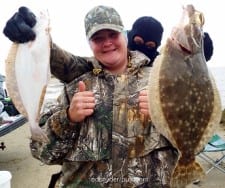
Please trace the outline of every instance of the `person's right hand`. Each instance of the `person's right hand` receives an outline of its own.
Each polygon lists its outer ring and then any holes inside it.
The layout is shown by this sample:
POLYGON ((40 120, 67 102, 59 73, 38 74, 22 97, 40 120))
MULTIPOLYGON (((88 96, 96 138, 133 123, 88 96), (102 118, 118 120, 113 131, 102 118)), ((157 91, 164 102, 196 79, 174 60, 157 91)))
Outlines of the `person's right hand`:
POLYGON ((71 122, 79 122, 83 121, 86 117, 91 115, 92 113, 93 115, 95 104, 95 100, 94 93, 91 91, 86 91, 86 86, 84 82, 82 81, 81 80, 78 84, 78 90, 80 90, 76 93, 74 95, 71 101, 70 106, 68 110, 68 117, 71 122))
POLYGON ((140 91, 138 99, 139 103, 139 108, 141 113, 145 115, 146 117, 150 117, 150 115, 148 105, 148 97, 147 90, 145 89, 141 91, 140 91))
POLYGON ((36 23, 36 16, 26 7, 20 7, 18 11, 8 20, 3 30, 3 33, 13 42, 19 43, 23 43, 34 40, 36 36, 34 31, 32 29, 36 23))

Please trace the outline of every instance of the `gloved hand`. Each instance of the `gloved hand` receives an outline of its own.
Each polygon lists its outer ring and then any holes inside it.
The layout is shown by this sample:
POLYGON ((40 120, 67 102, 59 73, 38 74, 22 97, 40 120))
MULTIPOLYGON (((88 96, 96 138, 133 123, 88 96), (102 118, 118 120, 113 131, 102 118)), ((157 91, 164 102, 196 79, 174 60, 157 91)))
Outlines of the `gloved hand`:
POLYGON ((13 42, 20 43, 24 43, 35 39, 36 36, 34 31, 32 29, 36 23, 36 16, 26 7, 20 7, 18 11, 8 20, 5 27, 4 28, 3 33, 13 42))

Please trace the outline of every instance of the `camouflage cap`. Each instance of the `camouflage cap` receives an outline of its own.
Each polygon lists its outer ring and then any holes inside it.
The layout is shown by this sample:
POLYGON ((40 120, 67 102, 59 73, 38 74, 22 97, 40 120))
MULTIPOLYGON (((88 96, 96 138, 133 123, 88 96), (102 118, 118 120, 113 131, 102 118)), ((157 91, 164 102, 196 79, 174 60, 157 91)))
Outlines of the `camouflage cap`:
POLYGON ((88 40, 98 31, 105 29, 116 30, 114 31, 122 32, 124 27, 120 16, 117 11, 113 8, 112 7, 104 6, 100 5, 95 7, 88 12, 85 17, 85 29, 88 40))

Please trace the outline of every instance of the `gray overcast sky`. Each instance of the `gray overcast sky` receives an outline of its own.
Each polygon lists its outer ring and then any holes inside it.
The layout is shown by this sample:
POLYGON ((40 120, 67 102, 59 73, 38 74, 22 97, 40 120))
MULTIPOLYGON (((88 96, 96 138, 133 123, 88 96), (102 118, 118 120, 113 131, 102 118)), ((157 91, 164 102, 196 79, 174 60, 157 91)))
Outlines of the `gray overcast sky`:
POLYGON ((204 30, 208 32, 212 38, 214 43, 214 53, 212 58, 208 64, 210 66, 225 66, 225 58, 223 50, 224 46, 224 32, 223 27, 220 22, 225 16, 224 6, 221 5, 223 1, 201 0, 172 0, 168 1, 164 0, 139 0, 135 1, 111 0, 84 0, 80 1, 68 0, 41 0, 37 1, 27 0, 6 0, 8 1, 0 0, 0 12, 1 16, 0 21, 0 73, 4 73, 4 62, 8 52, 11 42, 1 33, 6 22, 18 9, 22 5, 28 6, 31 10, 35 11, 43 9, 48 9, 51 21, 51 34, 54 42, 63 48, 77 55, 84 56, 92 55, 85 37, 83 20, 86 12, 94 6, 100 4, 114 6, 120 14, 123 20, 126 29, 130 29, 134 20, 141 16, 147 15, 152 16, 159 20, 164 27, 163 41, 168 37, 171 31, 172 27, 177 24, 181 16, 182 10, 182 6, 188 3, 192 3, 195 7, 195 8, 204 13, 206 22, 205 21, 204 30))

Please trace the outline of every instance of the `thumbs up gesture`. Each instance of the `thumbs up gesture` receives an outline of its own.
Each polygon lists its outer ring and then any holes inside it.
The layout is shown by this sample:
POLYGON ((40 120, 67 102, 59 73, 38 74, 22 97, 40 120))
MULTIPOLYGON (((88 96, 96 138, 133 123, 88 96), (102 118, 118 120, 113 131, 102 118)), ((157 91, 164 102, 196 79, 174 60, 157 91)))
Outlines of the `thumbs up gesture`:
POLYGON ((95 100, 94 93, 91 91, 86 91, 86 86, 84 82, 82 81, 81 80, 78 84, 78 92, 74 94, 74 95, 71 101, 70 106, 68 110, 68 118, 69 118, 71 122, 79 122, 83 121, 86 117, 91 115, 92 113, 93 115, 95 104, 95 100))

